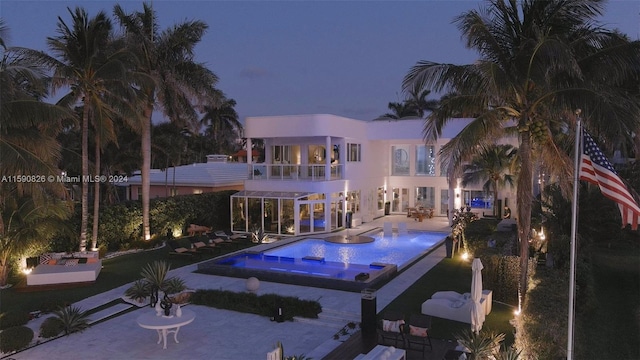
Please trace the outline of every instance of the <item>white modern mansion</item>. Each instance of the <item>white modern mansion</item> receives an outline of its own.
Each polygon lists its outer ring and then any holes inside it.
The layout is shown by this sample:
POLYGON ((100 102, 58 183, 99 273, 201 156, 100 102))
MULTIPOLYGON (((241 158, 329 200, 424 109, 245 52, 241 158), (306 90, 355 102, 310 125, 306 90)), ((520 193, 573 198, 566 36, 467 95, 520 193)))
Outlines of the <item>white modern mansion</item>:
MULTIPOLYGON (((248 117, 245 123, 245 132, 247 151, 252 149, 252 139, 263 139, 265 148, 265 163, 254 163, 248 158, 249 178, 244 183, 244 190, 232 195, 231 204, 232 232, 249 232, 261 227, 270 234, 295 235, 329 232, 337 229, 368 222, 385 215, 385 210, 392 214, 406 213, 409 207, 433 208, 435 216, 447 216, 450 207, 458 208, 469 204, 479 215, 492 213, 494 198, 481 190, 481 184, 463 189, 457 184, 450 187, 437 155, 441 147, 469 123, 472 119, 453 119, 443 131, 441 138, 433 144, 425 144, 423 137, 424 119, 363 121, 333 115, 315 114, 307 115, 248 117)), ((506 204, 516 193, 508 188, 500 194, 499 202, 506 204)))

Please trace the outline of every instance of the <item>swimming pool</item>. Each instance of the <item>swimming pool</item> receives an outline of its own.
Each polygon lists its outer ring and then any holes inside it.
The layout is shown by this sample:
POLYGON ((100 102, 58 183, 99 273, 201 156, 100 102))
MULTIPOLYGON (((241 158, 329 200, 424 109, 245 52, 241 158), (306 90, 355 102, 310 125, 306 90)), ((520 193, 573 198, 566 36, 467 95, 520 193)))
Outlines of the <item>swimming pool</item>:
POLYGON ((360 244, 344 244, 332 243, 319 239, 306 239, 263 252, 267 255, 296 258, 302 258, 307 256, 323 258, 327 261, 349 264, 358 264, 367 265, 373 263, 395 264, 399 269, 403 268, 415 258, 431 248, 445 237, 445 233, 423 232, 409 232, 405 234, 394 234, 390 236, 384 236, 381 232, 373 235, 375 242, 360 244))
POLYGON ((261 252, 247 251, 212 260, 198 265, 198 272, 244 278, 254 276, 261 280, 336 289, 350 291, 359 291, 395 276, 396 273, 427 253, 444 239, 447 234, 439 232, 412 232, 383 236, 383 232, 377 232, 368 235, 374 238, 373 242, 361 244, 348 244, 328 242, 322 239, 308 238, 261 252))

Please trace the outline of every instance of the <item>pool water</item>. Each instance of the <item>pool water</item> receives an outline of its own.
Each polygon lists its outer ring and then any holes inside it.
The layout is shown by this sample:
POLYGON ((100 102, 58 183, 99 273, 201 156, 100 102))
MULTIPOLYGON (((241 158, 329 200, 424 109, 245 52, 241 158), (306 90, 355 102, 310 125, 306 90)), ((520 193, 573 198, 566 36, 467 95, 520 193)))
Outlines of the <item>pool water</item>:
POLYGON ((349 244, 328 242, 321 239, 304 239, 259 253, 247 251, 208 261, 198 265, 198 272, 210 274, 245 278, 256 277, 261 280, 350 291, 358 291, 394 277, 398 271, 409 265, 427 253, 436 245, 440 244, 447 234, 438 232, 411 232, 386 236, 381 232, 370 235, 376 239, 371 243, 349 244))
POLYGON ((367 265, 375 263, 395 264, 400 270, 417 257, 445 238, 447 234, 439 232, 410 232, 403 234, 394 234, 390 236, 384 236, 381 232, 374 236, 375 242, 360 244, 343 244, 327 242, 321 239, 307 239, 263 252, 267 255, 300 259, 306 256, 321 258, 328 262, 367 265))

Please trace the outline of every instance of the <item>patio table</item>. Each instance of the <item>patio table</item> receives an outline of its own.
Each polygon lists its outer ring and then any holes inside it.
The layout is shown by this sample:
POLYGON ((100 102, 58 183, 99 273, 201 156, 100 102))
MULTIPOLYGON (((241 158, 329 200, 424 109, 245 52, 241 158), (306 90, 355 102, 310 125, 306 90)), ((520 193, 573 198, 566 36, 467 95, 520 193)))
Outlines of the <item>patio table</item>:
POLYGON ((182 316, 178 317, 174 315, 167 317, 163 315, 159 316, 154 312, 148 312, 139 316, 136 321, 140 327, 147 329, 156 330, 158 334, 158 339, 157 344, 163 341, 163 349, 166 349, 167 334, 172 333, 174 334, 174 341, 178 344, 177 335, 180 327, 190 324, 195 318, 195 313, 188 309, 182 309, 182 316))

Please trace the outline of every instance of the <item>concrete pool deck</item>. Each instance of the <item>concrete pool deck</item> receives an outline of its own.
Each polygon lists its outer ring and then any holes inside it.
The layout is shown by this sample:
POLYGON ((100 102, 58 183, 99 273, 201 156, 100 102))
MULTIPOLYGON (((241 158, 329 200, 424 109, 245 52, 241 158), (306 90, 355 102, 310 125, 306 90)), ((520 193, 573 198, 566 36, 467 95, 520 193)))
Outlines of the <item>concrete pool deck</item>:
MULTIPOLYGON (((32 348, 10 356, 14 359, 212 359, 220 360, 251 359, 263 359, 278 341, 282 342, 287 356, 303 354, 317 360, 321 359, 341 343, 332 338, 349 321, 359 321, 361 301, 359 293, 266 282, 261 282, 257 294, 273 293, 321 302, 324 316, 317 320, 277 323, 260 316, 192 305, 187 306, 196 313, 196 319, 190 324, 180 329, 177 345, 169 338, 166 351, 157 343, 157 333, 139 327, 134 320, 144 312, 153 310, 146 307, 120 315, 95 325, 84 331, 41 344, 32 348)), ((440 246, 404 271, 377 291, 377 310, 382 309, 435 265, 445 256, 445 248, 440 246)), ((178 276, 185 280, 188 287, 195 289, 221 289, 239 292, 246 290, 244 279, 194 273, 197 263, 171 271, 171 276, 178 276)), ((396 228, 398 222, 406 222, 409 230, 450 231, 446 218, 434 218, 419 222, 402 215, 393 215, 383 217, 349 230, 352 234, 363 233, 382 226, 384 222, 392 222, 396 228)), ((119 298, 130 285, 126 285, 86 299, 74 304, 84 309, 91 309, 119 298)), ((328 235, 340 234, 344 231, 328 235)))

